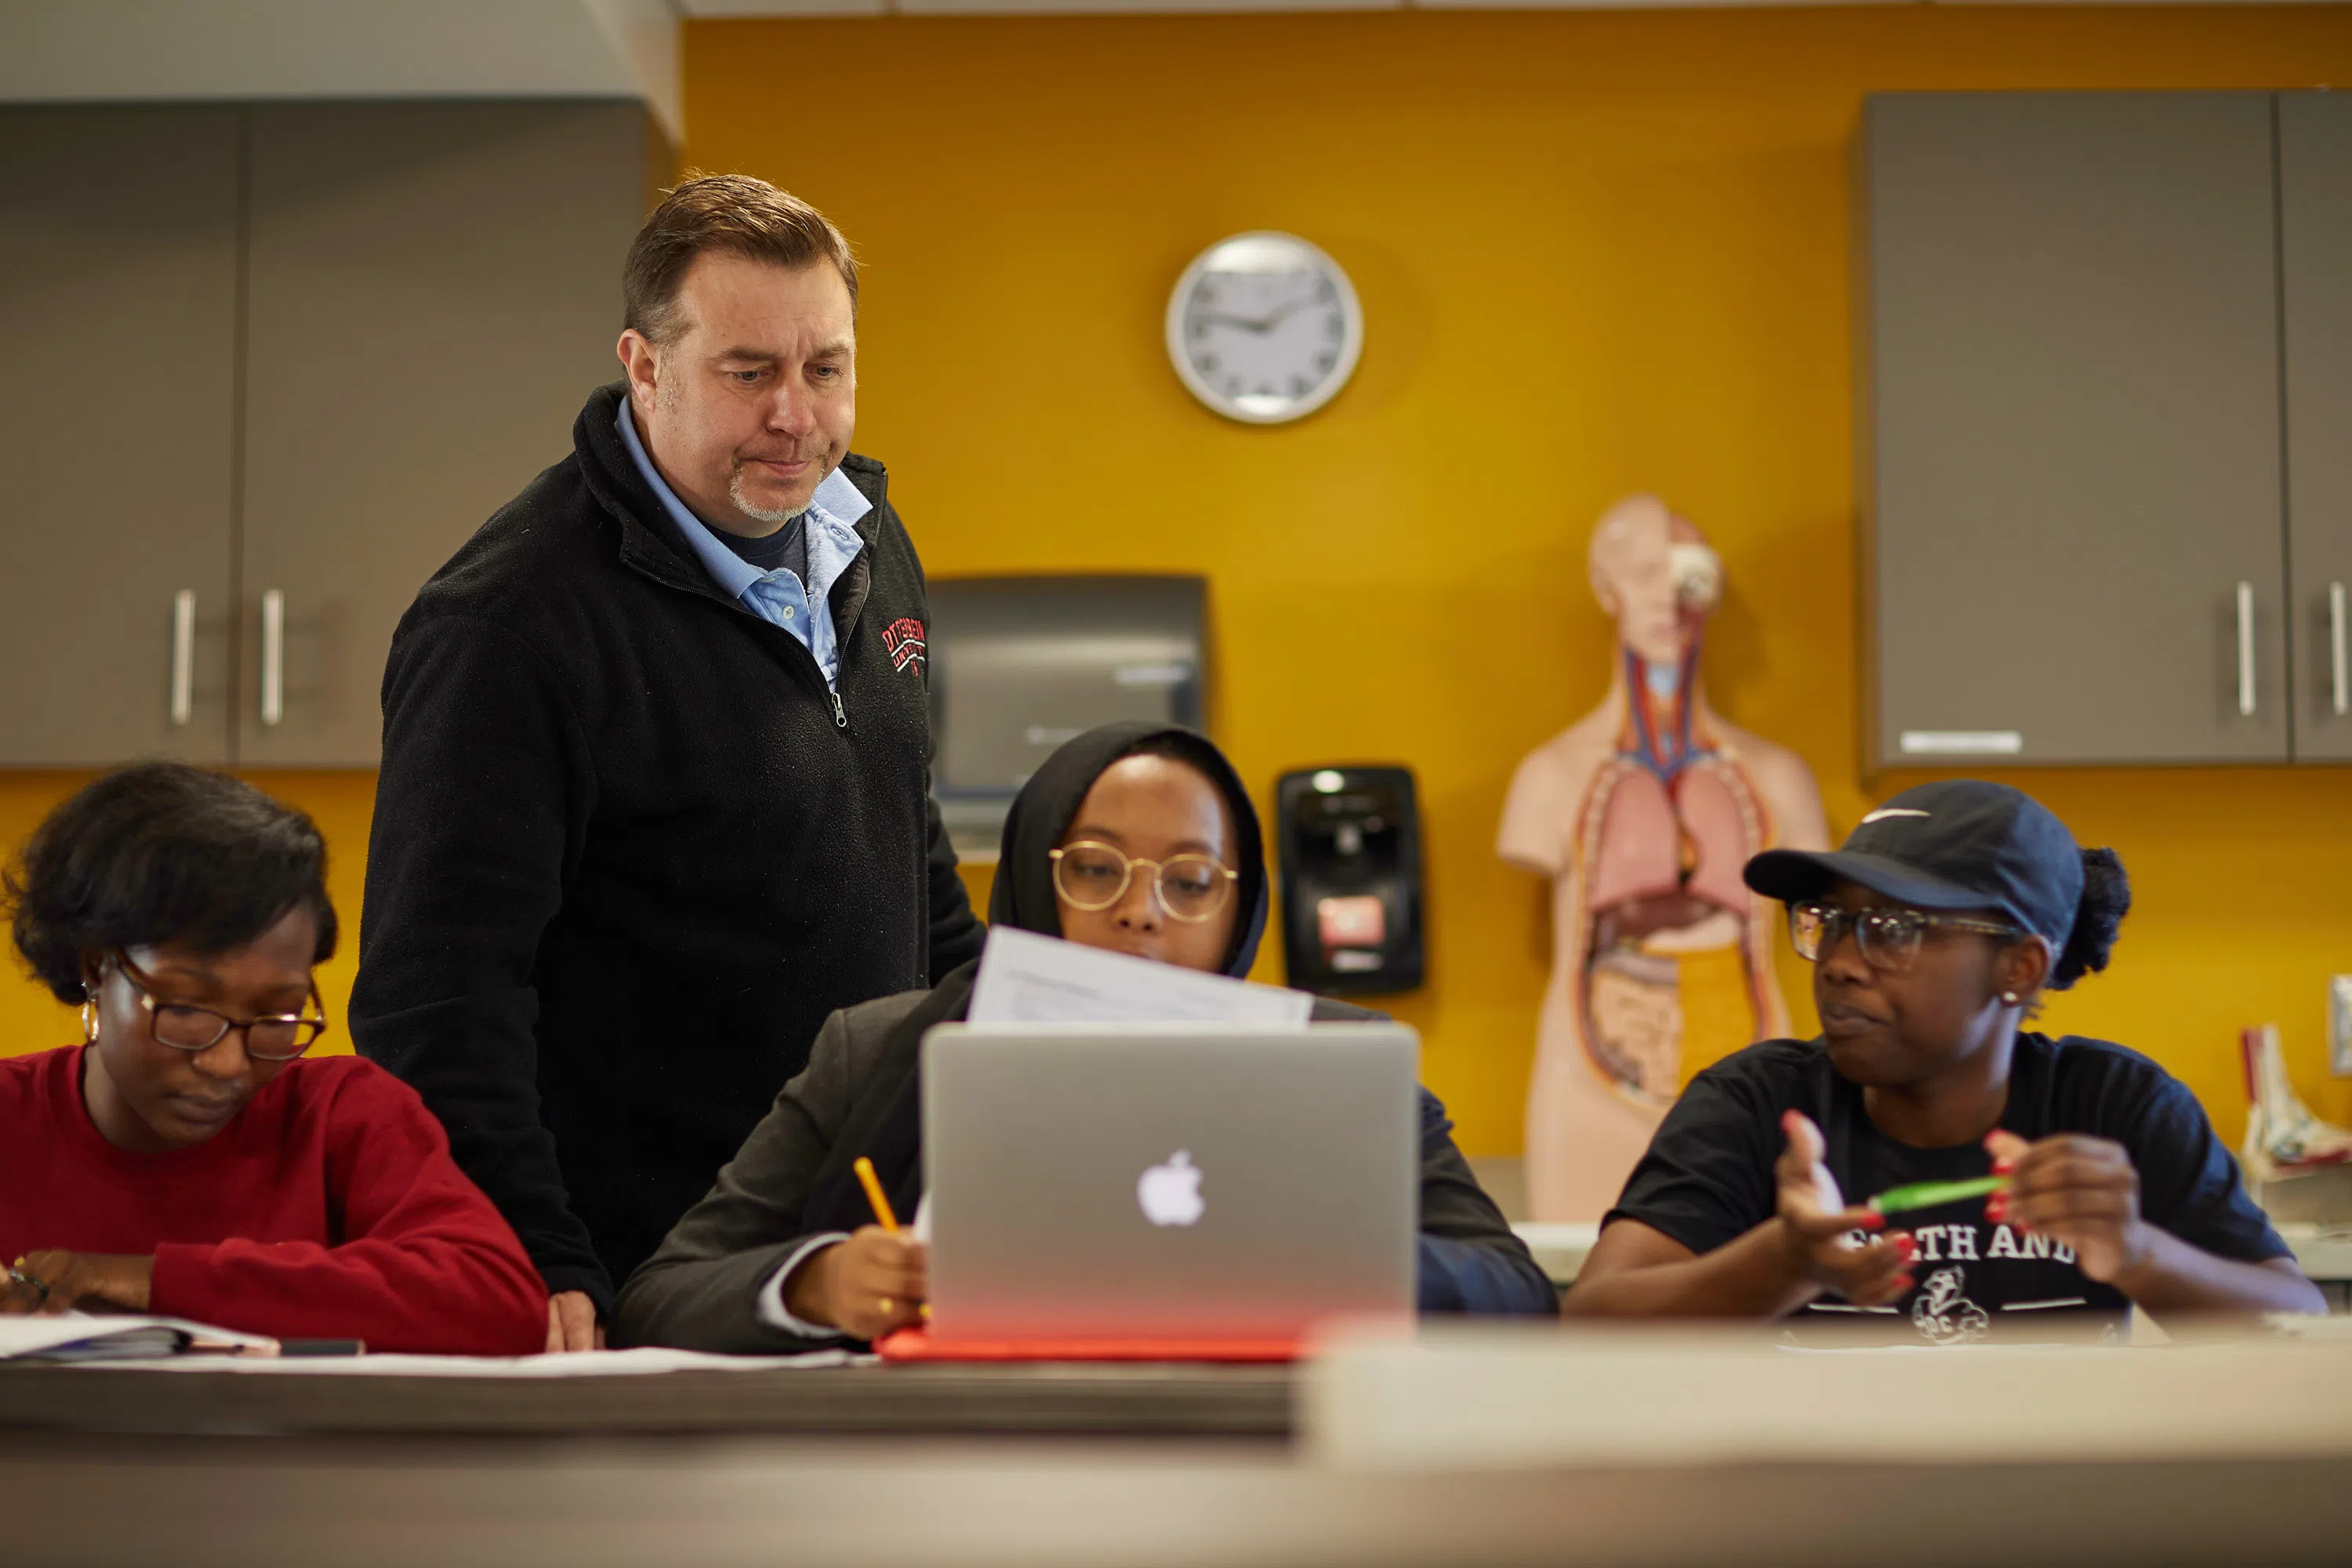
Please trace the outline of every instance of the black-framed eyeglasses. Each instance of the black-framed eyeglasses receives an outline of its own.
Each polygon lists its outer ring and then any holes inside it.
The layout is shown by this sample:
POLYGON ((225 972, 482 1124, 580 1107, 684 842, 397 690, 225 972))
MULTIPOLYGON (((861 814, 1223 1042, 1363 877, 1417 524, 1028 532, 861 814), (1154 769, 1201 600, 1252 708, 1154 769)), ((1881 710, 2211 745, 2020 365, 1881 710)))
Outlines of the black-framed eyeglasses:
MULTIPOLYGON (((194 1005, 162 1002, 152 993, 153 983, 120 951, 111 956, 148 1016, 150 1035, 159 1045, 190 1053, 205 1052, 233 1030, 243 1030, 246 1053, 257 1061, 287 1061, 301 1057, 330 1026, 323 1016, 278 1015, 238 1019, 194 1005)), ((314 988, 309 1002, 323 1010, 314 988)))
POLYGON ((1049 851, 1057 895, 1076 909, 1092 912, 1112 908, 1125 896, 1137 866, 1152 869, 1160 902, 1171 919, 1187 923, 1203 922, 1217 914, 1230 900, 1239 875, 1212 857, 1196 853, 1180 854, 1163 862, 1127 855, 1112 846, 1092 841, 1081 841, 1049 851))
POLYGON ((1789 913, 1791 942, 1800 957, 1815 962, 1836 947, 1847 929, 1853 931, 1862 958, 1873 968, 1899 973, 1916 961, 1928 928, 1962 931, 2014 938, 2027 934, 2012 925, 1969 917, 1939 914, 1905 908, 1882 908, 1853 911, 1816 900, 1790 904, 1789 913))

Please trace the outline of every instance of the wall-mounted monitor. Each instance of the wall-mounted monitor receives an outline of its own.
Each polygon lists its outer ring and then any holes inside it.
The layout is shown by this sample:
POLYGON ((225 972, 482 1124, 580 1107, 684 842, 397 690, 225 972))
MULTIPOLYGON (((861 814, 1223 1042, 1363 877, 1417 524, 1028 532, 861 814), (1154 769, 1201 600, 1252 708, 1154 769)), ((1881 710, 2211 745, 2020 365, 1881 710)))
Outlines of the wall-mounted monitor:
POLYGON ((931 621, 927 636, 935 748, 933 788, 960 858, 993 859, 1009 802, 1040 763, 1063 742, 1096 725, 1128 719, 1167 720, 1201 729, 1206 707, 1205 579, 1192 576, 1088 575, 933 579, 928 587, 931 621))

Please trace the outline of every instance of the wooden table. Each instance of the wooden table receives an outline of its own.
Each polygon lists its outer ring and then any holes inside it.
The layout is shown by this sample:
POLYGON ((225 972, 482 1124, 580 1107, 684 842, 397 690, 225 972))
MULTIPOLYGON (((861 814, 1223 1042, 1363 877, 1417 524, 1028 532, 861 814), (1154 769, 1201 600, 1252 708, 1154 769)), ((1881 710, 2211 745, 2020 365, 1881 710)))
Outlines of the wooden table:
POLYGON ((1287 1438, 1292 1424, 1292 1375, 1286 1366, 1087 1364, 848 1366, 814 1369, 671 1372, 658 1374, 570 1378, 469 1378, 152 1370, 0 1363, 0 1430, 295 1436, 730 1433, 985 1435, 1024 1434, 1287 1438))

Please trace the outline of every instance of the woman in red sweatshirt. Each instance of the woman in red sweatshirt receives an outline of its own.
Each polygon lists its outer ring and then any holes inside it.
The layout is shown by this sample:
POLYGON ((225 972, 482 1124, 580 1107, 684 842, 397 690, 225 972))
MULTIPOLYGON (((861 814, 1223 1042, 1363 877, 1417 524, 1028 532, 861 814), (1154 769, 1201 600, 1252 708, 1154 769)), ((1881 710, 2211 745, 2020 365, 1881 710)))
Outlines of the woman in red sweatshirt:
POLYGON ((358 1338, 373 1350, 518 1355, 544 1348, 547 1297, 509 1226, 451 1161, 443 1130, 410 1089, 368 1061, 348 1057, 299 1059, 327 1028, 310 972, 334 950, 337 922, 324 886, 324 841, 309 818, 228 775, 173 763, 147 763, 104 776, 59 806, 36 831, 5 880, 16 942, 36 976, 61 999, 82 1006, 86 1045, 0 1060, 0 1313, 60 1312, 76 1306, 168 1314, 268 1336, 358 1338))

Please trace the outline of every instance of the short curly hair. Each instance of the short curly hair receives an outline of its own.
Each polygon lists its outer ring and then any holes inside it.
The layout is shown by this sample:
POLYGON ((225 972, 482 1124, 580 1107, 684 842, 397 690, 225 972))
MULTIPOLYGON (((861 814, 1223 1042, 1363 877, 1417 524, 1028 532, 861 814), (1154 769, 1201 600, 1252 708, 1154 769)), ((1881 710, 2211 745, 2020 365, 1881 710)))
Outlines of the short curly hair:
POLYGON ((170 942, 209 954, 226 952, 256 940, 298 909, 310 910, 317 924, 314 964, 332 956, 338 922, 325 886, 326 845, 309 816, 227 774, 177 763, 153 762, 128 766, 98 779, 56 807, 33 833, 0 879, 16 947, 32 973, 60 1000, 73 1005, 87 1000, 85 976, 107 952, 170 942))

